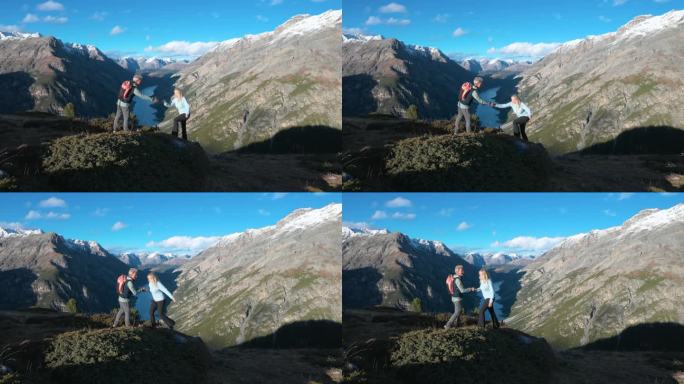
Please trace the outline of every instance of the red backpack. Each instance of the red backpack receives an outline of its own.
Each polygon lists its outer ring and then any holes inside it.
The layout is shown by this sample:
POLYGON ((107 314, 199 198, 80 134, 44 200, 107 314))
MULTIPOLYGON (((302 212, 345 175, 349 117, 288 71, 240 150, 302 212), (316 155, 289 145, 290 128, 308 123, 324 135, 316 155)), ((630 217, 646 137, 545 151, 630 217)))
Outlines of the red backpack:
POLYGON ((123 295, 125 285, 126 285, 127 280, 127 276, 123 274, 117 278, 117 294, 121 295, 122 293, 123 295))
POLYGON ((120 91, 119 94, 119 99, 122 101, 126 102, 130 102, 131 98, 131 92, 132 94, 134 88, 132 82, 129 80, 125 80, 121 85, 120 91))
POLYGON ((446 279, 446 284, 449 292, 452 297, 455 293, 455 280, 453 275, 451 273, 446 279))
POLYGON ((466 82, 462 84, 461 89, 460 97, 460 101, 465 101, 465 100, 467 96, 472 90, 472 85, 470 82, 466 82))

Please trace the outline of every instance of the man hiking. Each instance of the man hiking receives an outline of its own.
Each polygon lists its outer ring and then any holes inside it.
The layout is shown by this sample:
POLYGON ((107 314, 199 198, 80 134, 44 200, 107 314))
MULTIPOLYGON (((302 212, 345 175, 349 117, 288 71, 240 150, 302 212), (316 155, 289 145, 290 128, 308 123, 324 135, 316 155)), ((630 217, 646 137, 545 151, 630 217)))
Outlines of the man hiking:
POLYGON ((124 81, 120 88, 117 100, 117 109, 113 125, 113 132, 117 132, 120 118, 123 117, 123 129, 125 132, 129 131, 129 114, 132 101, 135 96, 155 104, 156 100, 157 99, 144 95, 139 88, 142 82, 142 75, 135 74, 132 81, 124 81))
POLYGON ((452 325, 459 326, 459 317, 462 310, 462 296, 464 293, 473 292, 476 288, 465 288, 461 280, 464 273, 464 269, 462 265, 457 265, 455 268, 455 274, 447 276, 447 285, 452 301, 454 304, 454 312, 444 327, 444 329, 448 329, 452 327, 452 325))
POLYGON ((121 275, 117 280, 117 290, 119 305, 119 309, 115 318, 112 328, 116 328, 120 322, 121 316, 125 314, 125 323, 126 327, 130 327, 130 299, 131 295, 136 296, 139 292, 143 292, 146 290, 143 286, 140 290, 136 290, 133 283, 137 278, 137 274, 138 272, 136 268, 130 268, 127 275, 121 275))
POLYGON ((471 132, 471 108, 475 102, 485 105, 494 106, 496 103, 483 100, 478 94, 483 82, 483 78, 478 76, 474 78, 472 86, 469 82, 464 83, 461 88, 459 95, 458 109, 458 113, 455 124, 455 133, 458 133, 459 124, 463 116, 465 120, 466 130, 467 134, 471 132))

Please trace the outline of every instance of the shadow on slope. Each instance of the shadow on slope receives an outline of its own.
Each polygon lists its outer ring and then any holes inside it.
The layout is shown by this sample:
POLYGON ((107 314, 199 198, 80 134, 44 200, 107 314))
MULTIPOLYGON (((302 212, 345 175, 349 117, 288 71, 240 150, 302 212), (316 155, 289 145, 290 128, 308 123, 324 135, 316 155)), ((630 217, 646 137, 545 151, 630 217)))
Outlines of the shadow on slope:
POLYGON ((336 153, 340 152, 342 147, 342 130, 324 126, 304 126, 300 127, 293 127, 282 130, 277 133, 270 139, 250 144, 235 151, 241 153, 280 154, 313 154, 336 153))
POLYGON ((343 116, 365 116, 376 111, 378 108, 377 102, 373 95, 373 90, 379 83, 371 76, 364 74, 358 74, 360 75, 344 76, 342 81, 343 101, 342 109, 343 111, 343 116))
POLYGON ((3 292, 0 296, 0 310, 14 309, 19 308, 29 308, 37 303, 38 298, 32 287, 33 282, 37 280, 38 276, 34 272, 27 268, 18 268, 15 269, 0 271, 0 292, 3 292))
POLYGON ((630 129, 622 132, 614 139, 603 143, 595 144, 578 152, 579 154, 602 155, 634 155, 647 154, 678 155, 684 153, 684 129, 680 129, 667 126, 652 126, 650 127, 642 127, 630 129))
POLYGON ((343 308, 365 308, 382 304, 383 296, 378 287, 378 282, 384 277, 374 268, 368 267, 349 270, 343 270, 342 275, 342 282, 343 286, 342 293, 343 308))
POLYGON ((634 325, 625 329, 615 336, 594 341, 581 348, 588 350, 625 351, 671 351, 684 352, 684 324, 671 323, 647 323, 634 325))
POLYGON ((516 300, 517 294, 520 291, 522 279, 525 273, 521 267, 517 268, 509 268, 505 267, 497 267, 490 270, 491 277, 493 281, 500 281, 501 283, 499 288, 497 301, 501 306, 501 314, 505 319, 510 315, 511 309, 516 300))
POLYGON ((279 328, 270 335, 263 336, 252 339, 233 348, 265 348, 282 349, 323 348, 327 349, 332 348, 340 348, 342 341, 342 324, 328 320, 309 320, 307 321, 299 321, 287 324, 279 328))
POLYGON ((9 91, 0 92, 0 113, 12 113, 31 110, 35 107, 35 102, 31 93, 30 88, 35 81, 32 76, 25 72, 13 72, 11 73, 0 74, 0 89, 9 91))

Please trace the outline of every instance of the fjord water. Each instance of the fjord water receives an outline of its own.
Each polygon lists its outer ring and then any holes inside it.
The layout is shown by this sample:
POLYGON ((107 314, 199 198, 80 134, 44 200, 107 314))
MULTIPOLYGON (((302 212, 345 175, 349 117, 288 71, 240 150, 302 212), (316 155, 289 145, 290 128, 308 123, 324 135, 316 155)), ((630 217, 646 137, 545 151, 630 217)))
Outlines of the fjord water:
MULTIPOLYGON (((153 107, 151 102, 139 98, 135 98, 134 112, 138 119, 139 125, 143 126, 152 126, 157 125, 159 121, 156 116, 156 111, 153 107)), ((148 87, 142 89, 142 93, 148 96, 152 96, 157 87, 156 85, 148 87)))

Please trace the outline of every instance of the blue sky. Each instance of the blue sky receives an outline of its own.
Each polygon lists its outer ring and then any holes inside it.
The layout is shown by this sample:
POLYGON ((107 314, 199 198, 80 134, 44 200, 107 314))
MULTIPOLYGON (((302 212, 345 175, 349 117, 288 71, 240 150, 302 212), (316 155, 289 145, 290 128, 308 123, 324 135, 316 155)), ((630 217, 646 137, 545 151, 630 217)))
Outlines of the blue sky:
POLYGON ((394 37, 412 44, 434 46, 449 54, 461 57, 470 56, 528 58, 545 54, 557 44, 587 36, 615 31, 636 16, 644 14, 660 15, 674 9, 684 9, 684 0, 585 0, 563 1, 537 0, 514 1, 508 0, 469 1, 461 0, 401 0, 395 1, 383 0, 344 0, 344 27, 348 30, 356 30, 368 34, 381 34, 387 37, 394 37))
POLYGON ((642 193, 637 194, 579 193, 491 193, 365 194, 344 194, 343 218, 346 225, 356 227, 367 227, 401 232, 415 238, 442 241, 456 251, 500 251, 524 254, 539 254, 559 242, 565 237, 597 229, 603 229, 619 225, 641 210, 649 208, 669 208, 679 203, 684 203, 684 193, 676 194, 642 193))
POLYGON ((292 211, 299 208, 321 208, 333 202, 341 202, 341 194, 309 193, 275 194, 245 193, 211 194, 100 194, 55 194, 5 193, 0 199, 0 226, 11 227, 21 227, 59 233, 67 238, 98 242, 111 251, 116 252, 133 250, 150 252, 155 251, 190 253, 197 252, 212 243, 214 237, 274 224, 292 211))
POLYGON ((18 30, 55 36, 67 42, 91 44, 112 55, 134 55, 185 56, 205 50, 213 42, 272 30, 296 14, 319 14, 331 9, 341 9, 341 0, 261 0, 239 1, 212 0, 192 1, 182 0, 148 1, 36 0, 1 0, 0 5, 0 30, 18 30))

